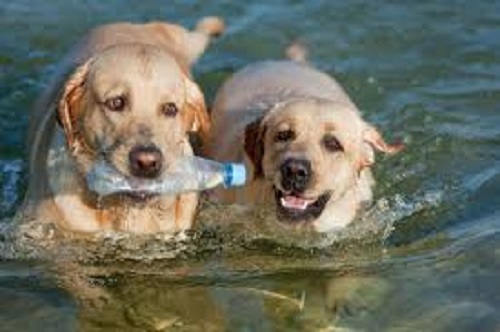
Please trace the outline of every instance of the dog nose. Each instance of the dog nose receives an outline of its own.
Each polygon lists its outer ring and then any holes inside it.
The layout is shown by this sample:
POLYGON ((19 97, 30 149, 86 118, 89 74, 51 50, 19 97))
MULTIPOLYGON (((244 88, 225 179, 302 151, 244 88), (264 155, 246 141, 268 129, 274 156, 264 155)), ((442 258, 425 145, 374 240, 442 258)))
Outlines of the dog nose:
POLYGON ((163 161, 163 157, 161 151, 155 146, 136 146, 130 151, 129 155, 129 159, 130 171, 132 175, 140 177, 149 178, 154 178, 158 176, 162 167, 163 161))
POLYGON ((310 181, 311 175, 311 165, 308 160, 296 159, 288 159, 282 164, 281 169, 282 181, 283 189, 288 190, 293 190, 301 192, 305 190, 310 181))

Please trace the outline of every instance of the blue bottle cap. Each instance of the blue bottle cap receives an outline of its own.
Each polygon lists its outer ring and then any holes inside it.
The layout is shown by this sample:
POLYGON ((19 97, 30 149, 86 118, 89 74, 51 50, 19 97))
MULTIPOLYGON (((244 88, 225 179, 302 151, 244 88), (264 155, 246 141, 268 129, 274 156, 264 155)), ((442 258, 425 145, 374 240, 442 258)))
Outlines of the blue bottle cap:
POLYGON ((229 188, 229 187, 240 186, 244 185, 246 181, 246 170, 244 164, 228 163, 224 165, 224 170, 225 174, 224 179, 224 187, 229 188))

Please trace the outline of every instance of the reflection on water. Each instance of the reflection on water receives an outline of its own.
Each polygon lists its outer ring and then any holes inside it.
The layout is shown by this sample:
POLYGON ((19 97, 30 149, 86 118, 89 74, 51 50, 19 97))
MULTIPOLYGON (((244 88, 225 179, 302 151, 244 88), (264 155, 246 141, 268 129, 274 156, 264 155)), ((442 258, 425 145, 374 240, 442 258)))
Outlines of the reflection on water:
POLYGON ((450 331, 500 331, 500 191, 500 131, 498 74, 500 11, 497 1, 479 1, 472 6, 462 1, 444 2, 385 3, 364 1, 346 2, 278 0, 268 4, 220 1, 186 1, 167 6, 163 1, 136 2, 124 11, 122 1, 54 1, 47 3, 20 0, 0 2, 0 49, 0 171, 0 259, 0 324, 2 331, 450 331), (48 223, 31 222, 20 225, 10 218, 20 199, 25 180, 21 151, 30 105, 69 46, 87 29, 104 21, 166 18, 188 25, 207 14, 223 15, 228 23, 228 31, 196 66, 196 77, 211 101, 218 86, 230 73, 253 61, 280 57, 289 41, 299 38, 309 46, 313 62, 328 73, 335 74, 361 109, 365 118, 379 126, 389 139, 401 136, 409 147, 395 158, 378 158, 375 173, 378 183, 375 202, 362 219, 341 233, 323 235, 285 229, 271 219, 272 209, 252 210, 238 206, 225 206, 204 202, 197 220, 200 229, 173 237, 160 234, 143 238, 119 233, 88 235, 63 233, 48 223))
MULTIPOLYGON (((26 295, 5 291, 4 296, 27 298, 34 297, 31 305, 47 315, 56 309, 41 302, 42 293, 61 293, 53 286, 44 285, 48 276, 70 295, 58 294, 64 310, 77 311, 73 322, 66 317, 57 318, 58 324, 72 324, 85 331, 129 330, 134 331, 211 331, 234 330, 271 331, 279 330, 316 331, 358 330, 411 331, 449 331, 494 330, 498 325, 500 299, 489 294, 500 294, 500 285, 497 281, 500 270, 500 219, 497 214, 478 221, 477 229, 458 227, 447 236, 442 234, 411 242, 407 246, 386 246, 387 229, 365 228, 364 236, 360 236, 364 219, 356 228, 356 238, 350 229, 343 235, 298 234, 272 223, 266 211, 257 212, 236 206, 221 206, 206 202, 200 217, 201 229, 172 237, 167 235, 133 236, 123 233, 88 235, 65 234, 47 224, 32 223, 5 232, 3 253, 17 259, 34 259, 47 262, 43 268, 45 275, 27 275, 15 270, 12 274, 16 280, 36 279, 35 287, 26 295), (490 231, 481 233, 487 225, 490 231), (227 227, 222 225, 237 220, 227 227)), ((372 211, 380 209, 378 216, 386 215, 389 226, 396 222, 442 203, 433 199, 414 203, 412 210, 407 203, 387 209, 386 204, 376 204, 372 211), (394 220, 394 211, 401 211, 400 219, 394 220)), ((5 273, 0 278, 0 284, 9 285, 9 275, 5 273)), ((18 326, 19 322, 14 319, 10 326, 18 326)))

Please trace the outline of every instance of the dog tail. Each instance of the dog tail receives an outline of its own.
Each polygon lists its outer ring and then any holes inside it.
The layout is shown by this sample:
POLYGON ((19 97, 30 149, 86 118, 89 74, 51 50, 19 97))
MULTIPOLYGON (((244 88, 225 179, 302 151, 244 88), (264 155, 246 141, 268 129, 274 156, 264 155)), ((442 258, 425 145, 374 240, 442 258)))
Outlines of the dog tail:
POLYGON ((198 21, 197 25, 195 30, 208 36, 213 37, 217 37, 221 35, 225 29, 225 25, 224 20, 216 16, 207 16, 198 21))
POLYGON ((199 20, 194 30, 190 31, 187 35, 188 41, 186 44, 186 52, 188 59, 188 64, 193 65, 204 52, 207 47, 212 40, 216 37, 220 36, 224 32, 225 28, 225 23, 221 18, 214 16, 208 16, 199 20))
POLYGON ((287 58, 295 62, 304 64, 308 63, 308 53, 309 53, 307 48, 303 43, 295 41, 287 47, 285 52, 287 58))

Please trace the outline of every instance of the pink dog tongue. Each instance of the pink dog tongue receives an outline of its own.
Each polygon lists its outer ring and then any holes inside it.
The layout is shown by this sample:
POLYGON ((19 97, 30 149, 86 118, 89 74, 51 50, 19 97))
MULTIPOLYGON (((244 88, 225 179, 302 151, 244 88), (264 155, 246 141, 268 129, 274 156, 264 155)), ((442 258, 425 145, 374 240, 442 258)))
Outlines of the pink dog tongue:
POLYGON ((311 202, 311 201, 298 197, 292 195, 288 195, 281 198, 281 203, 284 207, 289 208, 303 210, 305 210, 307 207, 311 202))

